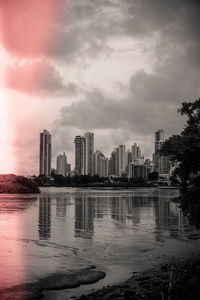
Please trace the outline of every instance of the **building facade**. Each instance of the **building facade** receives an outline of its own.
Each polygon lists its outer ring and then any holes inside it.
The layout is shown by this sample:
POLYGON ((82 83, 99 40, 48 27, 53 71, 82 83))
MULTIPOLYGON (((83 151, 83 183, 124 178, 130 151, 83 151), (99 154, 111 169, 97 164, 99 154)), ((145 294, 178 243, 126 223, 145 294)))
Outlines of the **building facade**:
POLYGON ((137 159, 142 157, 140 147, 136 145, 138 144, 134 143, 134 145, 132 145, 132 150, 131 148, 132 152, 132 160, 137 159))
POLYGON ((108 158, 106 158, 104 154, 102 152, 97 150, 94 154, 94 174, 99 176, 100 177, 108 177, 108 171, 109 165, 108 158))
POLYGON ((153 157, 154 171, 158 172, 160 176, 161 175, 168 175, 170 170, 169 161, 169 160, 168 156, 161 156, 159 152, 165 140, 164 135, 164 131, 163 129, 159 129, 156 133, 155 131, 155 141, 154 148, 155 146, 153 157))
POLYGON ((127 176, 131 179, 138 178, 144 178, 142 179, 147 180, 147 166, 143 164, 144 165, 139 165, 139 164, 137 165, 133 163, 130 163, 129 166, 129 176, 127 176))
POLYGON ((84 134, 85 142, 85 175, 89 175, 93 176, 94 174, 94 133, 88 132, 84 134))
POLYGON ((59 175, 66 176, 66 170, 67 158, 65 153, 61 154, 57 156, 56 165, 56 174, 59 175))
POLYGON ((49 177, 51 176, 51 169, 52 151, 52 137, 50 133, 46 129, 41 133, 40 134, 40 155, 39 170, 39 174, 44 176, 49 177))
POLYGON ((85 163, 86 165, 85 156, 85 137, 81 136, 76 136, 74 140, 75 146, 75 174, 80 176, 85 174, 85 163))

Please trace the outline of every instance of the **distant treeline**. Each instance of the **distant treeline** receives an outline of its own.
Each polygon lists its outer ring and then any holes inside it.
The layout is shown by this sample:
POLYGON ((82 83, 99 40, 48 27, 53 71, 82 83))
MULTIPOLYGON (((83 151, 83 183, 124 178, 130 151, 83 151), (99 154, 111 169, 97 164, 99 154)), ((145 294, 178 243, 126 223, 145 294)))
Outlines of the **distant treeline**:
MULTIPOLYGON (((107 187, 114 186, 123 186, 121 187, 130 186, 150 186, 150 185, 146 180, 141 177, 138 177, 133 179, 129 179, 126 177, 120 177, 112 178, 112 180, 108 180, 110 179, 106 177, 100 177, 97 175, 92 176, 88 175, 84 175, 78 176, 78 175, 70 177, 70 176, 55 175, 50 179, 40 175, 34 179, 39 186, 48 186, 46 185, 53 186, 109 186, 107 187)), ((149 174, 149 178, 154 178, 152 179, 157 180, 158 176, 158 174, 154 172, 155 173, 149 174)))

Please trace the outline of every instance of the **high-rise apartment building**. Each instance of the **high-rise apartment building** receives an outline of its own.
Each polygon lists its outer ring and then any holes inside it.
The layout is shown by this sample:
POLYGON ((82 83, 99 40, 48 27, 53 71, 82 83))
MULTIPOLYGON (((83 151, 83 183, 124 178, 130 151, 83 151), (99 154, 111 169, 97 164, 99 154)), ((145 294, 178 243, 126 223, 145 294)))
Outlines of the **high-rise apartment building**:
POLYGON ((114 149, 111 154, 111 156, 109 160, 109 175, 116 175, 116 152, 114 149))
POLYGON ((108 160, 102 152, 97 150, 94 154, 94 174, 98 175, 100 177, 108 177, 108 160))
POLYGON ((75 174, 80 176, 85 174, 85 150, 85 137, 81 136, 76 136, 74 140, 75 146, 75 174))
POLYGON ((66 176, 66 170, 67 158, 65 153, 64 153, 62 154, 61 154, 57 156, 57 159, 56 164, 57 162, 56 170, 56 174, 59 175, 66 176))
POLYGON ((119 176, 123 175, 121 174, 124 173, 125 173, 126 169, 126 156, 125 145, 119 145, 119 176))
POLYGON ((164 131, 163 129, 159 129, 156 133, 155 131, 155 151, 153 155, 154 171, 156 171, 161 175, 165 175, 169 174, 169 168, 170 170, 169 163, 169 158, 166 156, 161 156, 159 152, 165 140, 164 137, 164 131))
POLYGON ((116 174, 114 175, 119 176, 120 176, 120 151, 118 146, 117 148, 115 148, 116 155, 115 156, 115 168, 116 174))
POLYGON ((138 144, 134 143, 134 145, 132 147, 132 160, 134 160, 142 157, 140 147, 136 145, 138 144))
POLYGON ((161 148, 164 142, 164 131, 163 129, 159 129, 158 131, 154 133, 155 135, 155 153, 157 153, 161 148))
POLYGON ((83 135, 85 136, 76 136, 74 141, 75 145, 75 173, 78 175, 93 175, 94 173, 94 133, 88 132, 83 135))
POLYGON ((52 139, 51 135, 48 130, 43 130, 42 134, 41 132, 40 135, 40 155, 39 170, 39 174, 42 175, 49 177, 50 177, 51 173, 51 168, 52 150, 52 139))
POLYGON ((88 132, 84 134, 85 140, 85 174, 93 176, 94 174, 94 133, 88 132))

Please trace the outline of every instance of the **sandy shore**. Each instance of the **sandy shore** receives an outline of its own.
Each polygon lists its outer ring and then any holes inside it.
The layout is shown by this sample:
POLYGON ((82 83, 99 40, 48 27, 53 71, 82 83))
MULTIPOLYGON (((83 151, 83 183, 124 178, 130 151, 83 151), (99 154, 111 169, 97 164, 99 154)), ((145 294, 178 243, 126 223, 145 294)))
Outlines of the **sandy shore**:
POLYGON ((173 258, 168 263, 146 271, 140 274, 136 273, 128 280, 122 284, 115 286, 109 286, 88 295, 79 297, 78 300, 99 300, 116 299, 120 300, 125 299, 142 300, 140 299, 163 300, 188 300, 190 299, 195 300, 200 299, 200 255, 196 255, 181 261, 173 258))
MULTIPOLYGON (((159 267, 150 269, 141 273, 134 273, 132 277, 122 284, 114 286, 107 286, 88 295, 79 297, 78 300, 101 300, 116 299, 120 300, 125 299, 139 300, 143 299, 152 300, 195 300, 200 299, 200 254, 198 255, 193 255, 184 260, 180 260, 172 258, 168 263, 160 265, 159 267)), ((16 286, 9 288, 0 290, 0 300, 6 300, 10 299, 15 300, 32 300, 41 299, 45 290, 59 290, 78 287, 79 285, 92 284, 105 277, 105 273, 97 270, 93 267, 89 267, 80 270, 53 274, 40 279, 37 282, 16 286)), ((66 300, 68 299, 66 295, 66 300)))

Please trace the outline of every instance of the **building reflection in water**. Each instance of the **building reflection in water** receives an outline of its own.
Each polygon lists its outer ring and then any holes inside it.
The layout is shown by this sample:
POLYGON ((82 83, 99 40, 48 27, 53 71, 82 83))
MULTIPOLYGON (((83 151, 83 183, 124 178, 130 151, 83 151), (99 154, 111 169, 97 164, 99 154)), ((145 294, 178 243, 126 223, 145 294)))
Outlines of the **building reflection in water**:
POLYGON ((154 201, 154 203, 155 223, 156 227, 155 235, 157 240, 160 241, 162 238, 162 231, 166 229, 169 233, 171 237, 177 237, 184 233, 184 224, 186 223, 186 219, 185 219, 181 210, 177 205, 177 204, 161 197, 154 201))
POLYGON ((161 241, 163 231, 168 231, 171 237, 177 237, 181 236, 184 232, 184 225, 186 221, 180 208, 174 202, 170 201, 170 197, 174 196, 171 191, 160 190, 162 191, 156 196, 148 197, 150 196, 138 196, 130 195, 113 197, 110 199, 111 211, 111 217, 118 222, 127 225, 137 225, 140 223, 145 222, 149 216, 151 221, 152 219, 150 216, 154 217, 156 239, 161 241))
POLYGON ((112 216, 111 214, 112 219, 113 219, 120 222, 121 223, 126 223, 126 203, 123 198, 123 197, 119 196, 121 197, 112 197, 111 202, 111 206, 112 216))
POLYGON ((75 236, 87 238, 92 238, 94 229, 94 204, 95 200, 94 198, 90 198, 84 195, 81 197, 79 197, 75 199, 75 236))
POLYGON ((112 219, 124 224, 130 225, 134 224, 135 225, 139 224, 141 221, 142 209, 145 207, 150 207, 151 205, 151 201, 146 196, 142 196, 126 195, 128 196, 112 197, 111 202, 111 211, 112 211, 111 215, 112 219))
POLYGON ((49 239, 51 236, 51 200, 49 196, 41 196, 39 199, 39 214, 38 225, 39 239, 49 239))
POLYGON ((105 197, 96 197, 94 198, 95 202, 95 209, 94 207, 95 213, 95 218, 99 219, 103 219, 105 214, 108 212, 104 210, 107 210, 107 198, 105 197))
POLYGON ((66 216, 67 204, 68 199, 69 198, 65 197, 61 196, 63 197, 56 197, 56 216, 59 218, 64 220, 66 216))

